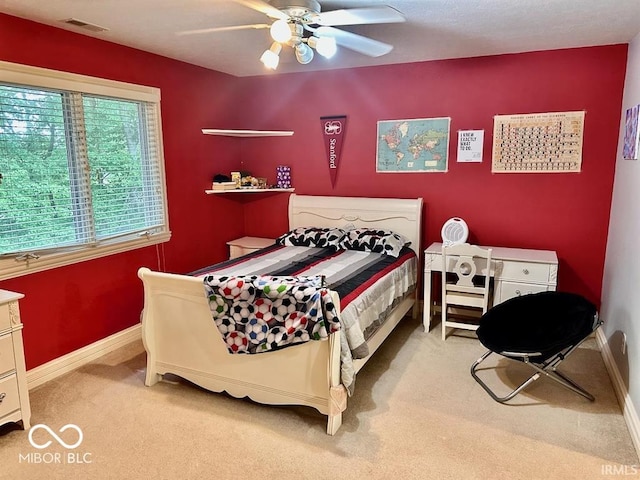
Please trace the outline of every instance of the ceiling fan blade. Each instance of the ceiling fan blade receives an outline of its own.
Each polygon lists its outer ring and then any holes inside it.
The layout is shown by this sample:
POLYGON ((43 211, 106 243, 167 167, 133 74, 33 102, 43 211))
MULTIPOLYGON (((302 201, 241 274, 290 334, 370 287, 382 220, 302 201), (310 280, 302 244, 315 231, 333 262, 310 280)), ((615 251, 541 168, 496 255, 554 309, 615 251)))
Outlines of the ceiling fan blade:
POLYGON ((181 36, 185 36, 190 35, 211 33, 249 29, 261 29, 270 28, 270 25, 266 24, 251 24, 247 25, 228 26, 222 27, 215 27, 202 29, 190 30, 178 32, 177 31, 176 35, 181 36))
POLYGON ((317 18, 317 24, 325 26, 353 25, 360 24, 393 23, 405 22, 406 18, 400 11, 388 6, 379 6, 380 7, 343 9, 320 13, 317 18))
POLYGON ((276 19, 281 19, 286 20, 290 17, 285 13, 266 2, 261 0, 232 0, 236 3, 240 4, 257 11, 261 12, 270 17, 276 19))
POLYGON ((319 36, 326 36, 335 38, 337 44, 365 55, 376 57, 384 55, 390 52, 393 48, 393 46, 364 36, 327 26, 323 26, 312 30, 319 36))

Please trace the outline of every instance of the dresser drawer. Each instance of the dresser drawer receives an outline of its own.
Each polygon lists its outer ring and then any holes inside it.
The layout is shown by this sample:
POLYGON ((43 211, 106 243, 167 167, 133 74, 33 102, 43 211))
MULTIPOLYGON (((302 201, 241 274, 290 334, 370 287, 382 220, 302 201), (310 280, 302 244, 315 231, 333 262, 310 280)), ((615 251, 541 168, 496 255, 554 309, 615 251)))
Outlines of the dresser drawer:
POLYGON ((0 423, 2 418, 2 417, 20 408, 20 404, 19 397, 17 379, 15 374, 14 374, 7 377, 0 379, 0 423))
POLYGON ((15 360, 14 356, 13 343, 11 334, 7 334, 0 337, 0 376, 14 369, 15 367, 15 360))
POLYGON ((536 283, 549 283, 550 275, 551 264, 519 262, 503 262, 502 272, 500 277, 505 280, 509 280, 536 283))
POLYGON ((0 331, 7 330, 9 329, 11 325, 10 321, 9 308, 9 304, 2 304, 4 305, 0 305, 0 331))
POLYGON ((529 284, 514 282, 502 282, 501 285, 499 298, 494 304, 500 303, 512 298, 519 296, 536 293, 547 291, 550 287, 546 285, 529 284))

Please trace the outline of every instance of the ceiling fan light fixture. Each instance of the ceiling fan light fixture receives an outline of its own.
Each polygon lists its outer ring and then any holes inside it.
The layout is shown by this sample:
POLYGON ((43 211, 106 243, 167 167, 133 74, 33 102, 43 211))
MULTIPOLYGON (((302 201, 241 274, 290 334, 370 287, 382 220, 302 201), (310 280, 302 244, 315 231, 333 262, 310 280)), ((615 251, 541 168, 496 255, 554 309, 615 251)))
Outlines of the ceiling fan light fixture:
POLYGON ((285 20, 279 19, 272 24, 270 28, 270 34, 274 41, 282 43, 285 43, 291 39, 292 35, 289 23, 285 20))
POLYGON ((279 55, 284 45, 292 49, 299 64, 307 64, 312 61, 315 53, 329 59, 337 53, 337 45, 367 56, 376 57, 389 53, 394 46, 353 32, 335 27, 341 26, 406 22, 405 16, 395 8, 385 5, 365 7, 344 8, 322 12, 320 2, 316 0, 235 0, 236 2, 265 15, 271 19, 270 23, 243 25, 235 25, 179 32, 179 35, 228 31, 247 29, 269 29, 273 42, 270 48, 263 53, 259 60, 268 68, 275 70, 279 64, 279 55))
POLYGON ((263 53, 260 60, 267 68, 274 70, 276 69, 279 63, 279 54, 282 48, 281 44, 277 42, 273 42, 270 48, 263 53))
POLYGON ((311 62, 314 56, 313 49, 303 42, 295 46, 295 54, 297 61, 301 64, 307 64, 311 62))
POLYGON ((333 57, 337 51, 337 45, 334 37, 317 37, 313 36, 308 39, 308 43, 311 47, 315 48, 318 53, 322 56, 329 59, 333 57))

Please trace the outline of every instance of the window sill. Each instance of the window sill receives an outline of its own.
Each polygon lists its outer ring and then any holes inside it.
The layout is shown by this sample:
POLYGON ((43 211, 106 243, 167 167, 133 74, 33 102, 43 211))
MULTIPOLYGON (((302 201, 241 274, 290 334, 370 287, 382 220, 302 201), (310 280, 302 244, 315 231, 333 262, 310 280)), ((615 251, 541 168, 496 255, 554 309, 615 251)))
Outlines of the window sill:
POLYGON ((132 240, 115 242, 94 247, 85 247, 75 250, 43 255, 36 259, 30 259, 27 261, 16 261, 15 258, 7 258, 0 260, 0 280, 5 280, 64 266, 74 264, 107 256, 163 243, 169 241, 171 237, 171 232, 163 232, 146 237, 138 238, 132 240))

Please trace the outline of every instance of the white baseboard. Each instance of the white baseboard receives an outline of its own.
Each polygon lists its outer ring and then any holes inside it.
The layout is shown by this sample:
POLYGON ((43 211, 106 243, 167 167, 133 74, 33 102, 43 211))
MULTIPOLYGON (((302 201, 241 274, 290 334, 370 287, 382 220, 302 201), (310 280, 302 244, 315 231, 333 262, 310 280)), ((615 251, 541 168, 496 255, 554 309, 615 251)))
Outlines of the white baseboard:
POLYGON ((632 402, 619 370, 615 362, 606 337, 601 328, 596 331, 596 339, 601 351, 604 362, 612 381, 617 398, 622 409, 624 418, 630 433, 634 446, 639 457, 640 457, 640 421, 635 407, 632 402))
POLYGON ((135 325, 103 339, 39 366, 27 371, 27 379, 28 389, 32 389, 84 365, 97 358, 130 343, 141 339, 141 325, 135 325))

